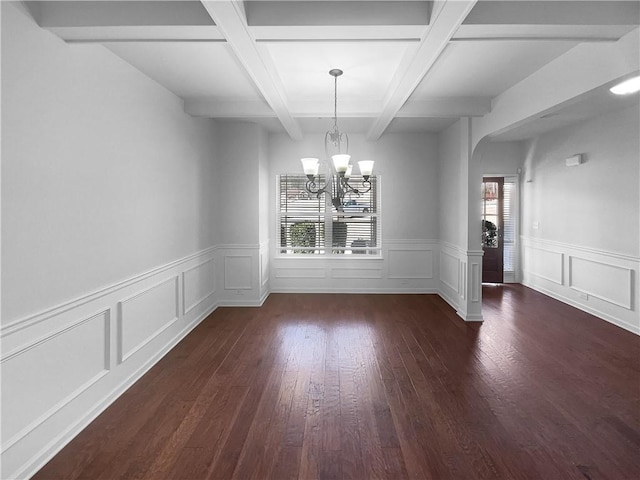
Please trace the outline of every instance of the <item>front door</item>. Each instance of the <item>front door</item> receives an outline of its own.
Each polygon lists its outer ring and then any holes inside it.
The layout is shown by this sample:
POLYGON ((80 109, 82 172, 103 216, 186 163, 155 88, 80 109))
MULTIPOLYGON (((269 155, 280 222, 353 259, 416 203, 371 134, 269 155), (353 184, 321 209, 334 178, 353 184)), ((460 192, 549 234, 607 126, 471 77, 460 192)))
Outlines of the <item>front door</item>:
POLYGON ((504 178, 500 177, 484 177, 482 185, 482 241, 484 254, 483 261, 482 282, 493 283, 503 283, 503 252, 504 248, 503 239, 503 208, 504 186, 504 178))

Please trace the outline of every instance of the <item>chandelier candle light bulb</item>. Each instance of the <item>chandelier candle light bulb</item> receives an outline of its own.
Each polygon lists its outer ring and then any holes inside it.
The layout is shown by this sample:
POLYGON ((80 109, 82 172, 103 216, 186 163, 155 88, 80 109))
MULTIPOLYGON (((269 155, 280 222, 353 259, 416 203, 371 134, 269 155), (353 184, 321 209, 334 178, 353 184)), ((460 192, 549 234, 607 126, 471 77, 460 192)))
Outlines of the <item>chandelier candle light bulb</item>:
POLYGON ((303 168, 305 175, 314 177, 318 175, 319 167, 319 158, 302 158, 301 160, 303 168))
POLYGON ((368 179, 372 174, 374 162, 373 160, 363 160, 358 162, 361 174, 365 177, 365 180, 369 180, 368 179))
POLYGON ((349 166, 350 154, 337 154, 332 156, 332 158, 336 172, 342 176, 347 172, 349 166))
POLYGON ((345 173, 344 176, 345 179, 349 179, 350 178, 352 173, 353 165, 349 164, 345 173))

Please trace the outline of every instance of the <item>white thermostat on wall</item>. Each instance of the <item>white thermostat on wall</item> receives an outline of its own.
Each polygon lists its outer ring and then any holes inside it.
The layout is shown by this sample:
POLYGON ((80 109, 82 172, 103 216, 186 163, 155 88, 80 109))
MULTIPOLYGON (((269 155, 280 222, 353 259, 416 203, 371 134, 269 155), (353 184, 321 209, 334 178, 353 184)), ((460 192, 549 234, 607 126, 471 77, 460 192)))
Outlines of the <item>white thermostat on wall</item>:
POLYGON ((583 163, 583 154, 577 154, 565 159, 566 166, 570 167, 573 166, 577 166, 583 163))

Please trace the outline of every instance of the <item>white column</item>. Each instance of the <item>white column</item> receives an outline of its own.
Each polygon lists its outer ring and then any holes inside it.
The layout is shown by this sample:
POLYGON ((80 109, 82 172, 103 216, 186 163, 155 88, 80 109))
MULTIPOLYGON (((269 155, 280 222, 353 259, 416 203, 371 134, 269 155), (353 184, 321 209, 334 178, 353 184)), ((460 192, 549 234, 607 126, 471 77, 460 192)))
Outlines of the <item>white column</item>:
POLYGON ((467 206, 461 210, 464 217, 461 224, 466 231, 465 240, 462 250, 460 261, 460 283, 458 315, 466 321, 482 321, 482 261, 483 253, 481 241, 481 184, 482 178, 480 153, 472 151, 472 123, 470 118, 462 118, 461 123, 461 190, 462 195, 461 204, 467 206))

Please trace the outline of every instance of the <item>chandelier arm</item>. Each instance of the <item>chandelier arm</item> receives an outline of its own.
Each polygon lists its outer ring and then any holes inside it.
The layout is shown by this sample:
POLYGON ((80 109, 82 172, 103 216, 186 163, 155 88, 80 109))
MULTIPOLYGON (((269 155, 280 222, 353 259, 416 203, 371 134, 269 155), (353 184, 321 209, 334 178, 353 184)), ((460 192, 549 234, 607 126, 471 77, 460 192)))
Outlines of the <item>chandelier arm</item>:
POLYGON ((318 190, 318 192, 316 192, 316 198, 318 198, 319 199, 321 195, 327 193, 326 186, 321 189, 318 190))
POLYGON ((360 191, 361 194, 368 193, 370 190, 371 192, 372 185, 370 181, 368 180, 363 180, 362 185, 368 189, 360 191))
POLYGON ((306 182, 305 187, 306 191, 312 194, 317 195, 318 198, 324 192, 326 187, 321 188, 315 184, 315 179, 311 179, 306 182))
POLYGON ((345 179, 344 181, 343 179, 343 188, 344 186, 345 193, 356 193, 354 194, 358 195, 358 190, 356 189, 345 179))

